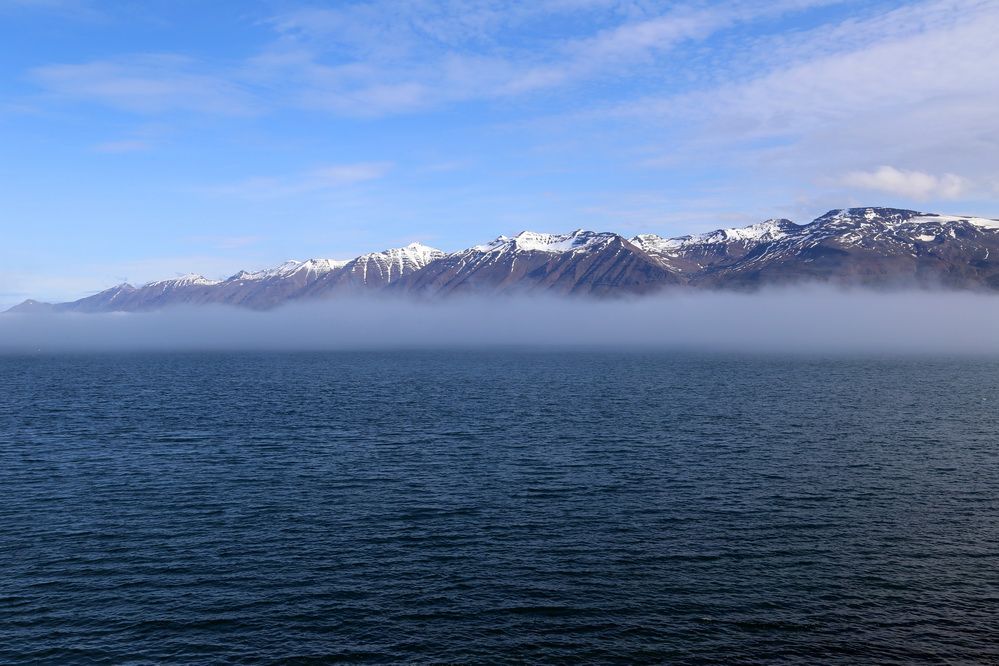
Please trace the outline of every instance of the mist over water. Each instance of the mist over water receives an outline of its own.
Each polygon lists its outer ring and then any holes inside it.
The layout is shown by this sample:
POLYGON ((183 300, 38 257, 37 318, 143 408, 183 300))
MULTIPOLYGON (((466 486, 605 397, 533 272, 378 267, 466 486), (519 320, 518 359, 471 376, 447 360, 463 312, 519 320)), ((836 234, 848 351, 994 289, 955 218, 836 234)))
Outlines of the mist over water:
POLYGON ((27 353, 0 354, 0 488, 0 662, 171 663, 349 661, 372 663, 838 663, 997 662, 993 609, 999 584, 999 448, 999 298, 965 293, 873 293, 799 289, 758 294, 678 293, 637 300, 493 299, 327 301, 266 312, 214 308, 111 315, 0 315, 0 348, 27 353), (113 350, 156 353, 45 353, 113 350))
POLYGON ((228 350, 318 351, 323 350, 529 346, 551 348, 588 347, 779 353, 878 353, 999 354, 999 296, 964 292, 881 292, 819 288, 796 288, 753 293, 709 292, 679 292, 626 300, 535 297, 456 298, 427 303, 382 298, 342 299, 296 304, 266 312, 224 307, 179 308, 145 313, 84 314, 80 313, 6 314, 0 317, 0 348, 1 352, 228 350))

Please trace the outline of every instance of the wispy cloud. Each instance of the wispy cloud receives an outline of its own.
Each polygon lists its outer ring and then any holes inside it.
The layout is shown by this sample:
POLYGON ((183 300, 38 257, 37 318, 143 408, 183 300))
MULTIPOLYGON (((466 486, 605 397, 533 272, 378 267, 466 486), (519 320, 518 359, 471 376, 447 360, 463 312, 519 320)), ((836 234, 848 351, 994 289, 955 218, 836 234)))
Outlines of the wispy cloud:
POLYGON ((382 178, 392 170, 394 164, 387 162, 364 162, 359 163, 324 166, 303 173, 279 177, 255 177, 232 183, 207 188, 207 192, 211 193, 257 199, 266 199, 307 194, 339 189, 382 178))
POLYGON ((101 16, 100 12, 87 0, 0 0, 0 12, 29 11, 41 11, 51 15, 59 15, 69 18, 94 19, 101 16))
POLYGON ((687 132, 669 147, 676 162, 724 153, 759 172, 761 168, 819 179, 834 173, 853 172, 848 184, 916 198, 954 198, 968 191, 968 183, 960 177, 930 174, 964 172, 994 177, 998 170, 994 158, 999 132, 992 110, 999 107, 999 50, 968 47, 989 42, 999 29, 999 5, 981 0, 931 0, 861 20, 851 18, 837 25, 825 25, 777 44, 777 57, 756 62, 765 72, 694 92, 629 101, 602 115, 645 120, 662 125, 683 125, 687 132), (904 164, 907 169, 860 174, 873 158, 885 164, 904 164))
POLYGON ((263 239, 258 236, 232 236, 218 239, 217 243, 217 247, 221 249, 232 249, 241 248, 257 244, 263 239))
POLYGON ((67 0, 0 0, 0 10, 5 9, 58 9, 70 5, 77 5, 77 2, 67 2, 67 0))
POLYGON ((251 114, 259 109, 259 104, 245 87, 235 79, 215 73, 205 73, 203 65, 190 58, 174 55, 146 54, 118 60, 107 60, 76 64, 49 65, 33 69, 30 76, 50 94, 59 98, 89 101, 136 113, 154 113, 184 111, 238 115, 251 114))
POLYGON ((634 65, 654 65, 658 58, 687 43, 694 43, 735 25, 819 5, 835 4, 843 0, 799 0, 762 4, 737 2, 712 7, 678 4, 665 8, 641 7, 631 2, 548 2, 512 7, 497 2, 471 2, 442 11, 439 3, 415 2, 402 5, 377 0, 335 9, 312 9, 289 12, 270 20, 281 38, 251 62, 258 76, 296 81, 296 95, 303 104, 350 115, 382 115, 420 110, 463 101, 518 96, 610 76, 628 79, 645 70, 634 65), (588 34, 570 34, 515 41, 505 38, 512 28, 568 19, 582 10, 600 16, 588 34))
POLYGON ((47 91, 64 99, 82 99, 137 113, 184 111, 224 114, 244 114, 288 106, 317 109, 348 116, 380 116, 432 109, 460 102, 514 97, 602 78, 627 79, 643 75, 664 56, 682 45, 700 42, 723 30, 740 24, 820 5, 836 4, 846 0, 785 0, 764 4, 739 1, 706 6, 701 3, 682 3, 661 7, 622 0, 555 0, 519 5, 489 0, 444 3, 421 0, 402 4, 385 0, 371 0, 336 7, 296 9, 272 17, 263 23, 273 31, 273 39, 253 57, 226 63, 210 63, 175 54, 138 54, 124 58, 43 66, 32 71, 32 78, 47 91))
POLYGON ((100 143, 94 146, 94 150, 98 152, 112 154, 138 152, 149 150, 152 144, 146 140, 132 139, 123 140, 111 141, 100 143))
POLYGON ((189 237, 188 241, 197 246, 211 246, 221 250, 225 250, 238 249, 256 245, 263 241, 263 237, 255 235, 227 236, 210 236, 200 235, 189 237))
MULTIPOLYGON (((443 238, 463 238, 471 218, 485 236, 531 226, 546 227, 570 215, 575 224, 681 233, 782 215, 805 221, 827 209, 856 204, 959 201, 965 211, 994 216, 999 196, 999 76, 999 51, 990 47, 999 31, 999 4, 994 0, 680 0, 670 3, 641 0, 408 0, 356 0, 338 3, 254 3, 244 12, 209 12, 204 27, 181 38, 171 31, 193 16, 191 8, 149 10, 148 25, 131 11, 100 5, 110 18, 98 31, 76 33, 57 49, 41 39, 10 64, 51 62, 13 78, 0 106, 11 154, 24 154, 26 191, 12 193, 27 220, 50 212, 51 229, 69 228, 63 209, 46 203, 49 164, 71 167, 81 178, 65 180, 60 201, 80 201, 78 227, 125 229, 124 217, 144 208, 148 183, 195 196, 157 206, 148 218, 212 219, 212 234, 235 237, 265 229, 274 216, 303 210, 283 232, 295 237, 363 234, 375 247, 406 229, 443 238), (101 153, 129 153, 164 146, 162 168, 134 174, 135 191, 123 191, 113 177, 134 158, 88 155, 94 169, 72 163, 81 145, 101 153), (173 53, 115 53, 115 45, 143 42, 173 53), (352 221, 356 228, 321 226, 332 216, 352 221), (393 160, 408 166, 398 177, 391 170, 393 160), (260 166, 276 156, 280 166, 260 166)), ((124 253, 161 252, 120 234, 106 244, 127 247, 124 253)), ((46 243, 26 237, 7 252, 16 258, 46 243)), ((11 25, 32 12, 17 10, 11 25)), ((921 207, 947 211, 943 202, 921 207)))

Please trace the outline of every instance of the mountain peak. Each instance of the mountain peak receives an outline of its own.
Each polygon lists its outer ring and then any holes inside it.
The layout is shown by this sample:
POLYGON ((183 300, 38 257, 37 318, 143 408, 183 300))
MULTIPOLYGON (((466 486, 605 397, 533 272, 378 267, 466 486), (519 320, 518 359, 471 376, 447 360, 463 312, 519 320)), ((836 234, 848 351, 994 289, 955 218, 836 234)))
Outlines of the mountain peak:
POLYGON ((53 310, 54 308, 53 304, 45 302, 41 302, 33 299, 26 299, 26 300, 6 310, 6 312, 15 313, 19 312, 28 313, 35 313, 53 310))
POLYGON ((443 251, 438 249, 416 241, 414 241, 405 246, 386 250, 383 252, 403 252, 407 251, 424 252, 429 252, 438 253, 443 251))
POLYGON ((274 268, 264 269, 252 272, 243 270, 227 278, 226 282, 237 281, 253 281, 274 278, 284 278, 304 271, 309 274, 323 274, 345 266, 349 260, 342 260, 318 258, 314 258, 303 261, 295 260, 288 260, 274 268))
POLYGON ((845 221, 854 222, 866 221, 871 222, 886 222, 893 223, 904 222, 913 218, 926 216, 927 214, 918 211, 885 207, 855 207, 857 208, 834 209, 815 219, 812 224, 818 225, 845 221))
POLYGON ((792 221, 781 218, 773 218, 746 227, 726 228, 704 233, 670 238, 666 238, 653 234, 642 234, 629 239, 632 243, 644 250, 657 253, 667 253, 679 251, 691 246, 704 245, 715 245, 731 243, 756 243, 776 240, 796 231, 801 227, 792 221))
POLYGON ((999 220, 970 216, 945 215, 921 212, 912 210, 882 207, 864 207, 860 208, 834 209, 817 218, 808 226, 823 227, 852 226, 853 227, 874 224, 885 225, 892 229, 902 225, 923 224, 946 224, 961 223, 983 228, 999 228, 999 220))
POLYGON ((421 265, 445 255, 443 251, 418 242, 414 242, 402 247, 391 248, 378 252, 374 252, 362 255, 352 262, 379 260, 398 261, 410 261, 421 265))
POLYGON ((161 286, 164 287, 171 286, 175 287, 186 286, 211 286, 219 283, 219 280, 211 280, 199 274, 190 273, 178 277, 169 279, 156 281, 148 283, 144 286, 151 287, 161 286))
POLYGON ((580 229, 568 233, 558 234, 537 232, 525 230, 512 237, 500 236, 490 243, 476 246, 471 250, 486 253, 512 251, 531 252, 560 253, 588 248, 594 244, 606 241, 617 237, 617 235, 609 232, 597 232, 580 229))

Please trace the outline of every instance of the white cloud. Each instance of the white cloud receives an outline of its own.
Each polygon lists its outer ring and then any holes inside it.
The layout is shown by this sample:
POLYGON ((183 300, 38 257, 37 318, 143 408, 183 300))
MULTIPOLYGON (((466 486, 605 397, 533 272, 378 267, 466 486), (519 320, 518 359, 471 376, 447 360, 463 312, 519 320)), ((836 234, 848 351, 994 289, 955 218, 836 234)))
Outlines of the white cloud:
POLYGON ((939 199, 957 199, 968 193, 969 187, 967 180, 954 174, 945 174, 938 176, 918 171, 903 170, 888 166, 882 166, 873 171, 854 171, 843 176, 841 183, 846 186, 889 193, 920 200, 939 199))
POLYGON ((750 169, 753 176, 797 182, 804 188, 819 182, 843 184, 828 174, 848 174, 850 186, 920 198, 955 198, 967 195, 973 183, 999 181, 999 168, 994 157, 999 146, 999 129, 994 110, 999 107, 999 50, 984 47, 999 33, 999 5, 991 0, 929 0, 865 18, 855 18, 778 39, 772 51, 760 40, 755 44, 766 55, 748 54, 757 69, 729 81, 691 93, 632 100, 593 115, 599 121, 616 116, 623 120, 643 119, 660 128, 680 128, 661 151, 678 164, 716 163, 723 155, 729 168, 750 169), (883 164, 905 164, 910 171, 881 169, 868 173, 872 158, 883 164))
MULTIPOLYGON (((663 116, 708 113, 710 119, 729 132, 747 138, 785 135, 821 128, 831 123, 875 113, 890 113, 897 117, 920 111, 917 105, 934 104, 953 106, 968 99, 999 94, 994 72, 999 68, 999 52, 988 50, 972 54, 956 45, 982 43, 999 28, 999 5, 967 1, 968 8, 927 27, 927 16, 937 16, 935 2, 921 12, 912 11, 895 19, 912 23, 907 31, 899 24, 885 37, 883 16, 866 23, 849 23, 856 34, 846 44, 826 43, 821 51, 806 51, 809 57, 773 62, 764 74, 695 93, 663 98, 642 99, 620 106, 619 113, 663 116)), ((808 35, 817 41, 831 28, 824 26, 808 35)))

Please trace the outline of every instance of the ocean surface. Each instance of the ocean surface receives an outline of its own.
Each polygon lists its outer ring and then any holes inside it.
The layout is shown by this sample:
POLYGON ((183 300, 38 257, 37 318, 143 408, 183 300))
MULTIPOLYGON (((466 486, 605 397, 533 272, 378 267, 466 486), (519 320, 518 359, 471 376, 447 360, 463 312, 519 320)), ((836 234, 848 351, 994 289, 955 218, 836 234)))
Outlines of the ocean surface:
POLYGON ((999 362, 981 360, 789 358, 605 352, 407 352, 10 356, 0 360, 0 663, 320 663, 334 661, 385 663, 999 663, 999 362))

